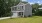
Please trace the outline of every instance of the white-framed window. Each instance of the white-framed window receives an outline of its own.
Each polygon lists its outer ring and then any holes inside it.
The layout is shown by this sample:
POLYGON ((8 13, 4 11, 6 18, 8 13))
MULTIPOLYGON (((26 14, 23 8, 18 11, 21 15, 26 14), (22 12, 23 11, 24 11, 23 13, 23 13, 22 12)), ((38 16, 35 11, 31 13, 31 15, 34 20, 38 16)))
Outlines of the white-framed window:
POLYGON ((17 7, 13 7, 12 10, 12 11, 16 11, 17 9, 17 7))
POLYGON ((23 5, 22 8, 23 10, 23 5))
POLYGON ((17 7, 17 10, 20 10, 20 7, 17 7))
POLYGON ((22 11, 20 10, 24 10, 23 7, 24 6, 17 6, 17 10, 22 11))
POLYGON ((23 6, 20 6, 21 10, 23 10, 23 6))
POLYGON ((20 17, 22 15, 23 17, 23 12, 19 12, 20 13, 18 13, 20 17))

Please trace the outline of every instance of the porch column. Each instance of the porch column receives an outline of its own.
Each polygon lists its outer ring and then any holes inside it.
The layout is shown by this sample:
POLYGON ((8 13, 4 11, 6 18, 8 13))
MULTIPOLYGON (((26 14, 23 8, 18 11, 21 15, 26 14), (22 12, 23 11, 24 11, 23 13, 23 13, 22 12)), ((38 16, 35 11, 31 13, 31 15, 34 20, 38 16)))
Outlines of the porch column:
POLYGON ((24 11, 23 13, 23 18, 24 16, 24 11))
POLYGON ((22 17, 22 12, 21 15, 22 17))

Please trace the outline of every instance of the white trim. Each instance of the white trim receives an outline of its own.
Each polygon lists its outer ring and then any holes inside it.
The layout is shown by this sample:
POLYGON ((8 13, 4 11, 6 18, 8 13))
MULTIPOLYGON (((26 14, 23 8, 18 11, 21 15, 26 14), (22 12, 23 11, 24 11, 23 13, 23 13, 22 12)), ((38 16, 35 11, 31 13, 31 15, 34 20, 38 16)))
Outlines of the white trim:
POLYGON ((23 11, 11 11, 14 12, 25 12, 23 11))
MULTIPOLYGON (((23 13, 23 18, 24 16, 24 11, 23 13)), ((21 14, 22 16, 22 13, 21 14)))
POLYGON ((16 5, 19 6, 24 6, 22 5, 16 5))
POLYGON ((25 5, 24 7, 24 12, 25 10, 25 5))

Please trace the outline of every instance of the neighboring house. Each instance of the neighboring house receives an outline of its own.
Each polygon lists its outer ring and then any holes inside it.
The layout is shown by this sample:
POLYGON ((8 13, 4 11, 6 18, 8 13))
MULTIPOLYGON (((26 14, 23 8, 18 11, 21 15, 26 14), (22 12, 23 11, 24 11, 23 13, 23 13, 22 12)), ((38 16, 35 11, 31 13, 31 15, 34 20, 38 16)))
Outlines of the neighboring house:
POLYGON ((39 9, 39 11, 42 11, 42 7, 37 9, 39 9))
POLYGON ((32 16, 32 9, 31 5, 26 3, 26 4, 20 2, 18 5, 11 7, 11 12, 13 13, 12 17, 19 17, 30 16, 28 15, 32 16))
POLYGON ((42 8, 38 8, 38 9, 42 9, 42 8))

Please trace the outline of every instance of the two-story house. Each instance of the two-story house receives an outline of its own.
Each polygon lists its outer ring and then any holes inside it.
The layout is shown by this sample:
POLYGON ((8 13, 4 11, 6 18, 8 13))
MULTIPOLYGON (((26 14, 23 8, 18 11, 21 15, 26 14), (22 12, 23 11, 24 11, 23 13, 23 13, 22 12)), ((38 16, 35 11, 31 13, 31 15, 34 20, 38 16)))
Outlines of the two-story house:
POLYGON ((20 2, 18 5, 11 7, 11 12, 13 13, 12 17, 19 17, 30 16, 28 15, 32 16, 32 9, 31 5, 27 3, 25 4, 20 2))

